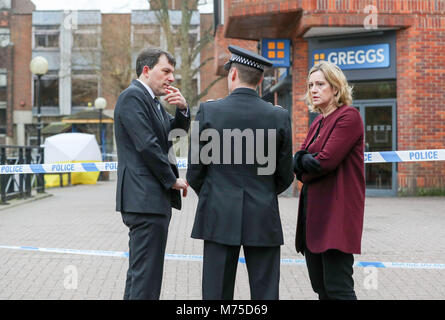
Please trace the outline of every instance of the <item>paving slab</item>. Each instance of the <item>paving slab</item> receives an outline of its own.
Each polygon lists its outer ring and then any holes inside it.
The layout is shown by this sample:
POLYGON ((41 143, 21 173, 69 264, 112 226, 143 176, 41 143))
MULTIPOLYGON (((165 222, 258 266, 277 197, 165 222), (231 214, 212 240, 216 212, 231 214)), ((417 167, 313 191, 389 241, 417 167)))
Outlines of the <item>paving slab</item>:
MULTIPOLYGON (((115 175, 111 174, 111 181, 100 181, 95 185, 78 185, 69 187, 47 189, 47 195, 36 201, 26 201, 9 207, 3 206, 0 211, 0 299, 5 300, 121 300, 123 296, 128 259, 125 255, 128 250, 128 230, 123 223, 120 214, 115 211, 115 175)), ((445 197, 431 197, 401 198, 366 198, 362 254, 354 256, 356 263, 368 262, 367 267, 358 265, 354 267, 355 290, 359 299, 379 300, 408 299, 445 299, 445 240, 443 229, 445 225, 445 197)), ((185 200, 181 211, 174 210, 169 230, 161 300, 201 300, 202 254, 203 242, 190 237, 198 197, 191 191, 185 200)), ((303 256, 295 252, 294 245, 298 198, 292 197, 280 197, 279 201, 285 242, 281 251, 280 300, 312 300, 317 298, 311 287, 303 256)), ((239 262, 235 290, 235 300, 250 299, 250 295, 246 265, 239 262)))

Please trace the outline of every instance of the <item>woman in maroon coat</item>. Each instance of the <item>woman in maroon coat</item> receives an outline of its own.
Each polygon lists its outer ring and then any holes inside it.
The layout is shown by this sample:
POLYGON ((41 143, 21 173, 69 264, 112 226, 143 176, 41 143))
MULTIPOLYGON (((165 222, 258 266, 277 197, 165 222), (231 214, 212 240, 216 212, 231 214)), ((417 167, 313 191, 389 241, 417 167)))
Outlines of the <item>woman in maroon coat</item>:
POLYGON ((352 101, 351 90, 343 73, 335 64, 323 61, 313 67, 309 72, 308 83, 307 100, 312 111, 321 113, 314 120, 300 149, 294 156, 294 170, 298 179, 304 184, 300 196, 296 240, 296 250, 305 256, 312 288, 322 299, 356 299, 354 288, 353 273, 354 254, 360 254, 363 225, 365 190, 364 165, 364 135, 363 122, 359 112, 350 105, 352 101))

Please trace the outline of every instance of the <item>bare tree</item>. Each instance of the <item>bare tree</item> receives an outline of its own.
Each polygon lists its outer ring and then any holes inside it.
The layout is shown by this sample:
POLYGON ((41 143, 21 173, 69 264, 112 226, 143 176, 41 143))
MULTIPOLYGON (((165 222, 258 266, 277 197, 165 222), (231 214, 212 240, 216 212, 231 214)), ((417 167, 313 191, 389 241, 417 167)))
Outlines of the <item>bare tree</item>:
POLYGON ((168 51, 174 53, 179 46, 181 62, 179 73, 181 77, 179 86, 182 93, 191 106, 195 106, 201 98, 205 96, 214 85, 224 77, 217 77, 203 90, 199 94, 193 87, 193 80, 203 66, 213 59, 212 57, 200 62, 198 66, 194 66, 193 62, 197 59, 202 50, 213 41, 212 31, 212 27, 202 32, 199 39, 192 36, 190 32, 191 28, 192 14, 196 12, 199 0, 184 0, 180 1, 181 15, 181 24, 174 26, 171 23, 169 8, 169 0, 147 0, 150 4, 150 10, 154 11, 161 27, 166 38, 167 48, 168 51))
POLYGON ((131 34, 131 23, 129 19, 124 21, 118 17, 113 17, 108 21, 107 30, 102 30, 103 33, 106 32, 112 34, 113 36, 102 34, 101 41, 101 67, 99 71, 102 78, 102 86, 103 94, 117 97, 122 91, 126 89, 135 75, 134 67, 131 62, 132 50, 130 32, 131 34))
MULTIPOLYGON (((97 33, 88 33, 76 39, 76 29, 73 33, 73 48, 71 54, 81 61, 84 70, 88 70, 91 75, 95 75, 100 81, 100 92, 97 93, 107 98, 108 102, 112 104, 122 91, 126 89, 135 75, 134 67, 132 65, 131 26, 130 17, 127 18, 122 15, 109 15, 105 18, 104 16, 100 29, 96 27, 97 33)), ((76 87, 76 93, 72 93, 74 98, 80 99, 91 92, 90 83, 86 82, 77 82, 76 87)), ((96 97, 91 97, 93 102, 96 97)))
MULTIPOLYGON (((82 55, 92 73, 101 78, 101 95, 109 98, 110 102, 122 92, 129 84, 135 75, 132 59, 137 51, 141 50, 145 46, 161 46, 165 43, 167 50, 181 58, 178 72, 180 76, 176 84, 180 89, 190 106, 196 106, 201 99, 206 96, 213 86, 224 77, 216 77, 200 93, 197 87, 196 78, 202 67, 211 61, 213 57, 208 58, 203 61, 195 62, 199 59, 199 55, 213 40, 213 27, 201 31, 199 36, 196 32, 195 25, 192 25, 192 16, 198 12, 197 7, 199 0, 175 0, 177 6, 181 12, 181 19, 180 24, 172 23, 171 14, 169 10, 169 3, 173 0, 147 0, 150 5, 150 9, 156 17, 157 25, 133 25, 129 17, 125 19, 118 15, 110 15, 102 21, 100 41, 100 54, 98 55, 96 50, 83 50, 77 54, 82 55), (160 42, 160 34, 163 35, 164 40, 160 42)), ((166 106, 170 114, 175 112, 175 106, 166 106)))

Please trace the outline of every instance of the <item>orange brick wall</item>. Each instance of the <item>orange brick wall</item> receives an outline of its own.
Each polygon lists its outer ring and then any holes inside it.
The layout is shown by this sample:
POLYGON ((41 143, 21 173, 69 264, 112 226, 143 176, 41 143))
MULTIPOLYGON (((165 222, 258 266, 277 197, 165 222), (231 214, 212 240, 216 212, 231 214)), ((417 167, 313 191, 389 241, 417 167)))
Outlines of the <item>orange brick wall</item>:
MULTIPOLYGON (((445 110, 443 104, 445 100, 445 62, 441 53, 445 52, 445 25, 440 27, 434 17, 417 18, 416 24, 409 28, 397 32, 397 100, 398 150, 423 149, 445 149, 445 110)), ((445 182, 445 162, 426 162, 404 163, 399 164, 399 187, 406 188, 416 186, 420 188, 439 186, 445 182)))
POLYGON ((32 74, 30 70, 30 62, 32 58, 32 14, 27 14, 25 15, 13 15, 11 21, 11 40, 14 44, 14 67, 13 71, 14 75, 13 86, 13 106, 14 110, 32 110, 32 74))
POLYGON ((441 0, 339 0, 247 0, 225 0, 227 11, 226 19, 229 16, 235 16, 256 15, 268 12, 283 12, 296 10, 300 9, 304 10, 306 14, 319 13, 333 13, 335 14, 340 13, 359 14, 367 5, 375 5, 378 9, 379 13, 392 14, 417 14, 432 13, 437 14, 441 11, 445 11, 445 1, 441 0))
POLYGON ((292 113, 293 145, 294 152, 295 151, 299 150, 302 143, 306 136, 308 125, 308 108, 304 100, 304 96, 306 92, 307 85, 308 61, 308 42, 300 38, 297 38, 292 40, 293 48, 293 54, 292 79, 293 101, 292 113))
POLYGON ((130 84, 125 81, 120 81, 121 78, 125 80, 125 77, 117 75, 113 76, 112 73, 118 70, 122 72, 131 71, 134 79, 136 77, 135 66, 131 65, 131 15, 129 14, 102 14, 102 43, 103 49, 102 60, 101 77, 102 95, 107 101, 107 105, 106 109, 114 109, 119 94, 130 84))
MULTIPOLYGON (((397 150, 424 149, 445 149, 445 110, 443 106, 445 99, 445 60, 442 56, 445 51, 445 0, 430 1, 416 0, 346 0, 342 1, 320 0, 230 0, 225 2, 225 25, 219 28, 226 29, 231 17, 255 16, 292 11, 303 11, 302 16, 292 38, 293 62, 292 71, 293 87, 293 142, 294 150, 298 149, 306 135, 308 128, 308 110, 302 99, 305 93, 308 67, 308 46, 302 35, 311 27, 344 26, 363 27, 364 19, 369 13, 364 13, 364 8, 369 5, 376 5, 378 16, 378 27, 392 27, 399 28, 396 32, 397 52, 397 150)), ((420 188, 445 188, 445 161, 431 162, 398 163, 398 179, 399 189, 420 188)), ((224 32, 217 34, 217 43, 223 43, 224 32)))
POLYGON ((256 41, 244 40, 228 38, 224 38, 224 31, 222 26, 218 26, 215 37, 215 47, 214 54, 215 58, 214 65, 214 69, 216 73, 222 75, 227 73, 222 69, 224 63, 227 62, 230 57, 230 53, 228 49, 228 45, 236 45, 251 51, 257 52, 257 46, 258 42, 256 41))
MULTIPOLYGON (((201 88, 201 92, 206 89, 213 80, 218 77, 215 71, 215 57, 214 60, 208 61, 206 65, 202 68, 200 74, 201 88)), ((211 89, 200 101, 205 101, 211 99, 216 99, 225 97, 228 93, 227 83, 226 79, 220 79, 211 89)), ((215 46, 215 42, 211 41, 201 52, 201 63, 203 63, 206 59, 214 57, 215 46)), ((213 26, 213 14, 201 14, 201 35, 209 28, 213 26)))

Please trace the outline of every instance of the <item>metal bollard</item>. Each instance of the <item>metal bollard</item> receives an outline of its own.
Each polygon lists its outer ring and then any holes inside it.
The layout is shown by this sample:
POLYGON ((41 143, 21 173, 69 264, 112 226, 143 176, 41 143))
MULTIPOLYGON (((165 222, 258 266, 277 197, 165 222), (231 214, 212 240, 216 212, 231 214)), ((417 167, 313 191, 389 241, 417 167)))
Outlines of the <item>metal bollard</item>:
MULTIPOLYGON (((31 197, 32 195, 31 190, 32 192, 32 187, 31 183, 32 181, 32 174, 25 174, 25 197, 31 197)), ((31 150, 31 148, 26 148, 25 151, 25 162, 27 163, 31 163, 32 159, 31 150)))
MULTIPOLYGON (((22 173, 19 177, 19 198, 23 198, 25 197, 24 192, 24 176, 22 173)), ((19 148, 18 157, 18 164, 24 164, 23 149, 21 148, 19 148)))
MULTIPOLYGON (((44 174, 40 173, 41 174, 37 174, 37 179, 38 185, 37 192, 40 193, 44 193, 45 191, 45 185, 44 174)), ((43 150, 45 150, 41 147, 38 148, 39 156, 40 160, 39 163, 42 164, 44 163, 44 155, 43 150)))
MULTIPOLYGON (((6 189, 7 177, 5 174, 1 174, 3 175, 0 175, 0 185, 1 183, 0 189, 0 193, 1 203, 3 204, 7 204, 6 199, 6 189)), ((4 165, 6 164, 6 149, 5 147, 1 147, 0 152, 0 162, 3 166, 4 165)))

